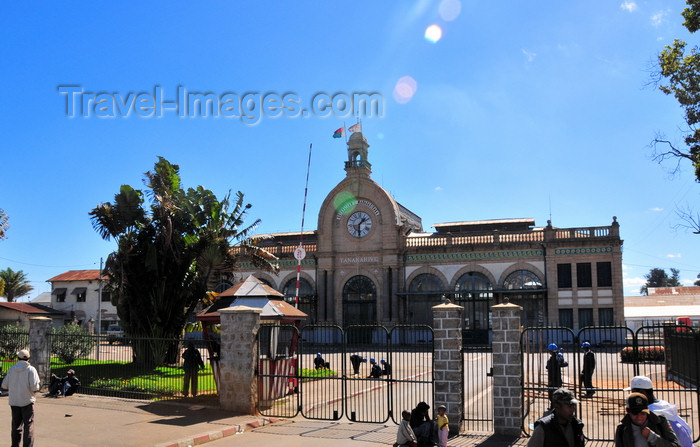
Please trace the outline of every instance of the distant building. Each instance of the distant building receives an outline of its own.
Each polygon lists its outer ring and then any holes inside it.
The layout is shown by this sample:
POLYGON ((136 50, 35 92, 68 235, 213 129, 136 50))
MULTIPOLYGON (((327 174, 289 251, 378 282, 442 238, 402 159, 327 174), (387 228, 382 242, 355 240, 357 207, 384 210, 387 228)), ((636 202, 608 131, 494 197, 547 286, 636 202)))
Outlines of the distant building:
POLYGON ((676 287, 648 288, 648 296, 641 296, 625 297, 624 301, 625 305, 624 312, 626 325, 631 329, 635 330, 642 326, 660 324, 666 322, 676 323, 678 318, 688 317, 691 326, 700 327, 700 286, 676 287))
POLYGON ((11 325, 24 327, 29 331, 29 318, 38 316, 52 319, 52 325, 55 327, 61 326, 65 317, 64 313, 43 305, 35 303, 19 302, 0 302, 0 326, 11 325))
MULTIPOLYGON (((89 321, 93 319, 96 328, 99 320, 103 333, 110 325, 118 322, 116 307, 111 304, 111 295, 104 289, 100 300, 99 285, 99 270, 74 270, 63 273, 48 280, 51 284, 51 307, 65 313, 64 323, 76 322, 87 329, 89 321)), ((106 281, 107 277, 103 275, 102 280, 106 281)))
MULTIPOLYGON (((491 327, 490 306, 507 300, 523 307, 523 325, 560 325, 576 329, 591 325, 612 325, 623 320, 622 256, 618 222, 613 217, 611 225, 589 227, 557 228, 550 223, 538 228, 532 218, 515 218, 433 224, 436 232, 424 232, 421 217, 395 200, 389 192, 370 178, 371 166, 368 160, 369 143, 361 133, 353 133, 347 144, 348 159, 345 163, 345 178, 329 192, 318 213, 318 228, 314 231, 272 234, 260 244, 279 257, 280 272, 276 276, 259 270, 251 264, 239 263, 238 270, 223 278, 224 286, 235 283, 251 274, 284 294, 287 301, 295 302, 297 261, 294 256, 302 235, 306 257, 302 260, 299 288, 299 307, 314 321, 346 325, 368 323, 392 325, 403 323, 432 324, 431 307, 447 299, 464 307, 464 327, 478 338, 491 327)), ((514 188, 525 200, 535 193, 522 185, 514 188)), ((458 215, 472 214, 475 210, 455 208, 449 211, 458 215)), ((465 190, 465 194, 479 193, 465 190)))

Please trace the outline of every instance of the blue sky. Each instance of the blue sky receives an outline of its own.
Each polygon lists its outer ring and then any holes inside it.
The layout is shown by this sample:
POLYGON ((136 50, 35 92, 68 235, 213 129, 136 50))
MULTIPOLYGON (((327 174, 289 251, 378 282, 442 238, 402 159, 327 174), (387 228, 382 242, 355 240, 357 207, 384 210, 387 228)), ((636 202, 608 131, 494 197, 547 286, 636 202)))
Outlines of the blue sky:
POLYGON ((261 113, 254 124, 231 116, 179 116, 175 110, 164 110, 158 118, 147 102, 158 87, 166 101, 176 101, 178 88, 230 98, 292 95, 306 109, 316 94, 378 93, 383 99, 382 116, 363 117, 363 131, 369 141, 373 178, 421 218, 428 232, 432 223, 531 216, 542 227, 551 215, 555 227, 608 226, 617 215, 622 236, 626 295, 636 295, 650 267, 680 268, 682 282, 690 284, 700 272, 700 236, 674 229, 676 206, 697 206, 699 189, 687 164, 676 177, 651 160, 648 144, 659 131, 674 141, 681 140, 682 114, 678 104, 649 84, 659 52, 676 37, 695 42, 681 25, 682 1, 592 2, 488 2, 447 0, 411 2, 161 2, 114 4, 83 2, 8 5, 0 18, 1 142, 0 206, 11 216, 8 238, 0 243, 0 267, 26 271, 37 293, 51 290, 46 280, 67 270, 97 268, 115 244, 103 241, 92 228, 88 214, 98 203, 111 201, 122 183, 141 188, 143 175, 161 155, 180 166, 185 187, 203 185, 219 195, 240 189, 253 206, 249 216, 263 219, 258 232, 299 231, 309 143, 313 144, 305 229, 315 229, 318 210, 327 193, 344 177, 345 141, 331 138, 333 130, 356 121, 338 110, 328 116, 261 113), (86 93, 103 93, 96 113, 94 102, 71 118, 66 116, 67 86, 86 93), (114 117, 97 117, 108 100, 132 100, 141 92, 146 109, 112 110, 114 117), (431 24, 440 27, 441 39, 432 42, 424 36, 431 24))

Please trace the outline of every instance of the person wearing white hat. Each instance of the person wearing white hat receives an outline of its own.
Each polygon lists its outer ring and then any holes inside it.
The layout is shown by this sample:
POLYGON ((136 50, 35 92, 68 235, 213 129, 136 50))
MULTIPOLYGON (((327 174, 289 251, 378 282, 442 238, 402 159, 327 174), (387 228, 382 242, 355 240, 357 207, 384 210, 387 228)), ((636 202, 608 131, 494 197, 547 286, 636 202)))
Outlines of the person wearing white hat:
POLYGON ((676 405, 670 403, 666 401, 658 399, 654 396, 652 380, 645 376, 634 376, 630 382, 630 386, 623 390, 635 393, 640 393, 645 395, 648 401, 648 409, 653 413, 657 415, 664 416, 668 421, 677 437, 681 447, 693 447, 693 443, 692 430, 686 421, 681 418, 678 414, 676 405))
POLYGON ((17 352, 18 361, 8 371, 0 387, 9 391, 9 403, 12 417, 11 432, 12 447, 19 447, 23 436, 23 447, 32 447, 34 439, 33 433, 35 393, 40 390, 40 382, 38 374, 35 368, 29 364, 30 353, 25 348, 17 352))

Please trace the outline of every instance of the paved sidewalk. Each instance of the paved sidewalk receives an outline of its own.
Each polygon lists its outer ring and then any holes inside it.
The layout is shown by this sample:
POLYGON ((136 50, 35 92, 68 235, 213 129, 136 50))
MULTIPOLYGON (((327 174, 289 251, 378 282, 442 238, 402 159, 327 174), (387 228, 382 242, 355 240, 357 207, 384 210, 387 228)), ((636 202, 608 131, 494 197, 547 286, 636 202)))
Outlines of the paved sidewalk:
MULTIPOLYGON (((239 446, 295 445, 378 446, 392 445, 395 439, 397 427, 394 423, 380 424, 354 423, 347 421, 327 421, 307 420, 300 417, 284 420, 246 415, 236 415, 218 408, 218 401, 214 398, 197 398, 178 401, 156 402, 81 395, 76 395, 66 398, 50 398, 38 395, 35 410, 35 437, 37 446, 68 447, 80 446, 99 447, 187 447, 209 443, 213 447, 222 445, 239 446)), ((516 439, 473 434, 455 438, 449 441, 449 447, 489 447, 526 446, 527 438, 516 439)), ((6 397, 0 397, 0 418, 4 424, 0 429, 0 445, 10 440, 10 410, 6 397)), ((589 443, 587 447, 610 447, 612 443, 589 443)))

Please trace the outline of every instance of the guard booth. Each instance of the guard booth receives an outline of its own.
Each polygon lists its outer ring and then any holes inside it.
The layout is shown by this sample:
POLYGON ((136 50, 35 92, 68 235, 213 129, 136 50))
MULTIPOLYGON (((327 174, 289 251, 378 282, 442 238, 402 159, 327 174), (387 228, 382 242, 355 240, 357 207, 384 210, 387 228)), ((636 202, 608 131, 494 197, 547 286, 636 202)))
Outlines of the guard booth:
POLYGON ((299 326, 307 317, 306 313, 283 301, 284 295, 251 275, 247 278, 219 294, 214 303, 196 316, 196 320, 202 323, 203 334, 210 356, 217 387, 220 379, 219 361, 221 341, 220 318, 219 310, 225 308, 239 306, 261 309, 260 319, 262 326, 259 335, 258 371, 260 376, 267 379, 259 382, 259 396, 266 400, 285 396, 297 388, 298 367, 297 350, 299 326))

